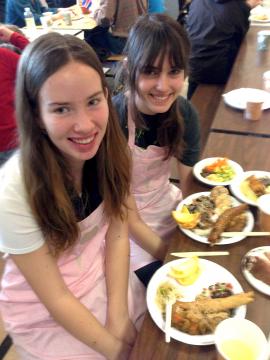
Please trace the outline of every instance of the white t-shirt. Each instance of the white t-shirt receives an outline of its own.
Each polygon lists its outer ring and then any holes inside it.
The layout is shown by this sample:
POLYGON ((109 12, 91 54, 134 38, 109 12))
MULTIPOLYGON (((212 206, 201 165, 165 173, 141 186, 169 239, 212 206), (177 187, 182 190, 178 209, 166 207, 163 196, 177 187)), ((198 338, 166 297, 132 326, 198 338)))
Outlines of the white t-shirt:
POLYGON ((45 240, 39 226, 35 220, 26 198, 26 193, 22 177, 20 166, 20 155, 18 152, 0 168, 0 251, 4 253, 15 254, 20 254, 29 253, 39 248, 44 244, 45 240))

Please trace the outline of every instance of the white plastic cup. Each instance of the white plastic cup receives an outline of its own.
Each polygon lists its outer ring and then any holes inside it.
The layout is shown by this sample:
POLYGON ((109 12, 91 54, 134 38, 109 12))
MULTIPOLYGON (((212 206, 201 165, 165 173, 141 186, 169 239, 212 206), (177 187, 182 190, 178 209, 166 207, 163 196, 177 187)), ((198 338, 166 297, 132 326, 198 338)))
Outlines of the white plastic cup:
POLYGON ((61 13, 61 14, 63 18, 64 23, 69 26, 72 25, 71 13, 69 11, 65 11, 61 13))
POLYGON ((263 73, 263 86, 264 90, 265 90, 269 92, 270 92, 270 70, 269 70, 263 73))
POLYGON ((52 25, 52 21, 51 16, 45 15, 47 16, 41 16, 40 18, 41 24, 44 29, 50 28, 52 25))
POLYGON ((215 344, 219 354, 219 359, 228 360, 268 360, 268 350, 269 345, 265 336, 261 329, 254 323, 246 319, 234 318, 229 318, 219 323, 214 334, 215 344))

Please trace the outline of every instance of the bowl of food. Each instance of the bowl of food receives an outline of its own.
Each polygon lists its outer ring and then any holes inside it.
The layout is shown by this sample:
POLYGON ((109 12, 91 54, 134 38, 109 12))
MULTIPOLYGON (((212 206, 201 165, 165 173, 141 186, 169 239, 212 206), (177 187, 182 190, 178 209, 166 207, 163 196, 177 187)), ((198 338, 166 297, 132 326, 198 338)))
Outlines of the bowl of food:
POLYGON ((236 162, 225 157, 214 157, 210 158, 207 158, 200 161, 193 167, 193 173, 196 178, 203 183, 212 186, 221 185, 225 186, 231 184, 233 180, 243 173, 242 167, 236 162))

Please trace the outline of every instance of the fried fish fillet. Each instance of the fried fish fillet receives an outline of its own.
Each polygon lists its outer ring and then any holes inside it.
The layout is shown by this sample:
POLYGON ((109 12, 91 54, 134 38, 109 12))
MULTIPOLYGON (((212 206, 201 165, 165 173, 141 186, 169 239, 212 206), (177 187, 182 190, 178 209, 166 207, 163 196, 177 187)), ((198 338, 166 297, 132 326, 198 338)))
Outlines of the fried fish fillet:
POLYGON ((198 310, 204 313, 215 313, 220 312, 238 307, 242 305, 246 305, 254 300, 254 292, 250 291, 232 295, 224 298, 207 299, 203 299, 191 302, 182 302, 178 301, 174 304, 173 309, 179 307, 180 307, 184 310, 194 310, 194 311, 198 310))
POLYGON ((246 204, 241 204, 241 205, 225 210, 219 217, 213 227, 208 237, 208 241, 212 244, 213 244, 217 243, 222 233, 226 228, 233 218, 241 214, 248 209, 248 205, 246 204))

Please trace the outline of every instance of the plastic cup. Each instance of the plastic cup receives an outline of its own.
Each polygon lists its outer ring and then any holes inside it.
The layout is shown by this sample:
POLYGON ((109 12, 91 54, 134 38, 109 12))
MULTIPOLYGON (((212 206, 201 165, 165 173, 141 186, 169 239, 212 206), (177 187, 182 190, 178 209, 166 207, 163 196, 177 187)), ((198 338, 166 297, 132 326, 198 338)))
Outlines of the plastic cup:
POLYGON ((268 91, 269 93, 270 91, 270 70, 263 73, 263 86, 264 90, 268 91))
POLYGON ((45 15, 47 16, 41 16, 40 18, 41 24, 44 29, 50 28, 52 25, 52 21, 51 16, 45 15))
POLYGON ((254 323, 246 319, 232 318, 221 321, 216 328, 214 335, 215 343, 219 355, 218 360, 267 360, 268 356, 268 349, 269 345, 265 336, 261 329, 254 323))
POLYGON ((249 99, 246 103, 246 107, 244 113, 244 115, 245 119, 250 120, 256 121, 260 119, 262 114, 262 108, 263 102, 261 99, 257 99, 253 98, 255 99, 249 99))
POLYGON ((264 231, 270 231, 270 194, 266 194, 261 196, 260 196, 257 201, 257 203, 259 210, 259 217, 258 215, 259 221, 259 225, 261 230, 264 231))
POLYGON ((65 25, 72 25, 71 13, 69 11, 65 11, 61 13, 61 14, 63 18, 63 22, 64 20, 65 25))

